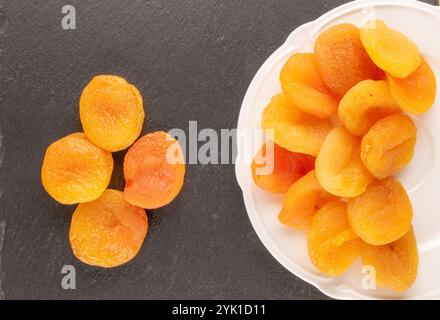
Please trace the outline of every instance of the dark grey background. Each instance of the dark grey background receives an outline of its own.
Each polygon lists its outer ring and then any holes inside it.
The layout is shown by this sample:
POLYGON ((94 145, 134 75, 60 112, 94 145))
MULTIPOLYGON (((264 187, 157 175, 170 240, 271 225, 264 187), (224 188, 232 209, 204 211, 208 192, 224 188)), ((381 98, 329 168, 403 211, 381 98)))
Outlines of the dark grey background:
MULTIPOLYGON (((73 258, 68 239, 70 218, 74 208, 58 204, 47 195, 40 183, 40 169, 44 152, 49 143, 70 133, 81 130, 77 105, 82 88, 95 74, 119 74, 138 87, 146 102, 147 119, 144 132, 177 128, 188 129, 188 120, 197 120, 200 128, 234 128, 245 91, 258 68, 295 28, 346 1, 300 0, 161 0, 154 1, 88 0, 51 1, 0 0, 0 130, 3 140, 0 161, 5 157, 0 172, 0 225, 4 225, 4 242, 0 231, 0 269, 1 291, 6 299, 100 299, 104 298, 177 299, 322 299, 326 297, 311 286, 292 275, 274 260, 259 241, 249 222, 235 177, 233 165, 188 165, 185 186, 179 197, 167 207, 149 213, 150 227, 145 243, 138 256, 127 265, 109 270, 88 267, 73 258), (61 7, 72 3, 77 9, 77 31, 64 31, 61 27, 61 7), (77 271, 77 290, 64 291, 61 287, 61 267, 66 264, 73 264, 77 271)), ((112 187, 122 189, 121 161, 124 154, 116 154, 117 165, 112 187)))

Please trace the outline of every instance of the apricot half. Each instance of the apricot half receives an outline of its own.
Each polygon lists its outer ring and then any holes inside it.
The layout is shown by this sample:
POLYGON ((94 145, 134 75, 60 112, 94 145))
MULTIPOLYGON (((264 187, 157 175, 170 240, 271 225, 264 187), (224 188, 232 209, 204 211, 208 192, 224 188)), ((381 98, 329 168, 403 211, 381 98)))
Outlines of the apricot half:
POLYGON ((402 112, 399 106, 393 99, 388 85, 386 81, 365 80, 358 83, 345 94, 340 103, 338 111, 339 117, 348 131, 352 134, 358 136, 362 136, 366 134, 370 128, 376 121, 389 115, 402 112))
POLYGON ((304 112, 292 104, 288 98, 283 94, 279 94, 273 98, 263 112, 262 121, 262 126, 264 130, 273 130, 274 135, 273 139, 276 144, 292 152, 302 153, 316 156, 327 134, 331 129, 332 125, 329 119, 322 119, 304 112))
POLYGON ((308 252, 312 262, 320 271, 328 275, 335 276, 339 275, 346 271, 350 266, 360 255, 361 241, 351 229, 347 218, 346 203, 341 201, 335 201, 327 204, 320 209, 313 218, 308 234, 308 252))
POLYGON ((342 197, 354 197, 363 193, 368 185, 372 182, 373 176, 367 170, 362 163, 360 156, 360 148, 361 142, 359 138, 352 135, 343 127, 337 127, 330 132, 322 145, 316 160, 315 167, 317 178, 323 188, 328 192, 334 195, 342 197))
POLYGON ((338 102, 329 91, 320 75, 314 55, 310 53, 299 53, 293 55, 284 66, 280 75, 281 84, 284 92, 293 104, 304 111, 322 118, 328 117, 336 112, 338 107, 338 102))
POLYGON ((266 191, 274 193, 285 193, 293 183, 314 168, 314 164, 315 158, 304 154, 291 152, 271 142, 268 144, 264 144, 253 160, 251 168, 254 182, 257 186, 266 191))
POLYGON ((315 44, 315 54, 318 67, 326 85, 335 97, 342 98, 348 90, 360 81, 369 79, 378 80, 384 78, 384 74, 372 61, 365 50, 361 42, 359 28, 351 24, 339 24, 328 29, 320 34, 315 44))
POLYGON ((278 217, 281 223, 298 230, 308 230, 310 226, 313 217, 322 206, 331 201, 337 200, 338 199, 324 190, 320 185, 316 178, 315 171, 313 170, 292 184, 287 193, 284 200, 283 207, 278 217))
POLYGON ((418 68, 421 61, 421 57, 417 46, 406 36, 397 30, 391 29, 381 20, 370 20, 362 27, 360 32, 362 43, 369 55, 376 65, 394 77, 399 78, 406 78, 418 68))
POLYGON ((399 105, 402 109, 408 112, 419 114, 426 112, 433 106, 436 96, 437 87, 436 82, 436 78, 429 64, 422 58, 421 64, 414 72, 404 79, 399 79, 388 75, 388 80, 393 98, 399 105))
POLYGON ((416 140, 417 129, 410 117, 402 114, 397 114, 382 119, 375 123, 362 140, 361 149, 361 158, 363 163, 370 173, 380 180, 390 176, 394 175, 409 164, 413 157, 416 140))
POLYGON ((139 136, 142 128, 145 115, 143 107, 143 100, 138 90, 132 85, 122 78, 115 76, 107 75, 95 76, 84 89, 81 95, 80 102, 80 117, 83 128, 86 135, 93 143, 107 151, 115 152, 128 148, 139 136))
POLYGON ((92 201, 98 198, 106 190, 111 178, 113 167, 113 159, 111 153, 103 150, 90 142, 83 133, 73 133, 53 143, 47 148, 43 162, 41 171, 42 183, 46 191, 57 201, 63 204, 72 204, 92 201))
POLYGON ((376 282, 379 287, 392 289, 398 292, 404 291, 410 288, 416 280, 419 260, 417 245, 412 227, 402 238, 392 243, 381 246, 374 246, 366 244, 362 245, 361 255, 363 263, 370 266, 374 267, 376 278, 376 282))
POLYGON ((80 204, 74 212, 71 223, 69 236, 74 255, 81 261, 87 264, 107 268, 115 267, 123 264, 129 261, 135 257, 142 245, 147 233, 148 225, 148 219, 145 211, 141 208, 131 205, 125 201, 123 193, 115 190, 106 190, 99 199, 92 202, 80 204))
POLYGON ((183 185, 185 173, 185 162, 182 150, 178 142, 171 136, 164 132, 153 132, 142 137, 130 148, 125 157, 124 164, 124 173, 126 184, 124 194, 127 201, 132 204, 143 208, 152 209, 158 208, 164 206, 172 201, 179 193, 183 185))
POLYGON ((411 203, 405 190, 401 184, 393 178, 388 178, 381 181, 376 181, 368 186, 365 192, 360 196, 348 200, 348 215, 351 226, 358 236, 367 243, 373 245, 384 245, 397 240, 407 233, 411 226, 413 211, 411 203))

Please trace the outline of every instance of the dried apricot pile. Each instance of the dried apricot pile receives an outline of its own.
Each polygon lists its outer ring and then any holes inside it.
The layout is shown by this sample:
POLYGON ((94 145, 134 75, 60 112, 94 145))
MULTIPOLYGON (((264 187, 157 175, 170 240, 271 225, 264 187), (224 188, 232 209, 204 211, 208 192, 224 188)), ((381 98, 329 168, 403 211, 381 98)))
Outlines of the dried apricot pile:
POLYGON ((429 64, 419 51, 415 43, 399 31, 389 28, 382 20, 371 20, 359 28, 350 24, 335 25, 324 31, 317 38, 313 53, 295 53, 286 62, 280 74, 282 93, 273 97, 262 113, 262 128, 273 138, 274 150, 270 155, 265 144, 257 154, 252 164, 252 175, 256 185, 268 192, 286 194, 278 216, 279 222, 295 230, 307 232, 308 252, 312 263, 323 273, 334 276, 343 273, 360 256, 363 263, 375 267, 378 286, 400 291, 408 289, 416 279, 418 263, 417 245, 412 227, 413 209, 408 195, 403 186, 394 176, 406 168, 413 158, 417 139, 417 128, 412 117, 430 110, 436 98, 436 78, 429 64), (270 162, 272 171, 256 174, 256 170, 270 162), (317 157, 313 165, 307 165, 306 157, 317 157), (257 162, 263 156, 265 162, 257 162))
POLYGON ((137 89, 123 78, 109 75, 101 75, 93 78, 84 89, 80 99, 80 116, 84 132, 71 134, 53 143, 47 148, 41 171, 41 177, 44 188, 57 201, 64 204, 79 204, 72 217, 69 238, 74 255, 83 262, 90 265, 108 268, 119 266, 133 259, 140 250, 148 231, 148 217, 145 210, 159 208, 171 202, 179 193, 183 185, 185 172, 185 161, 181 147, 175 139, 163 132, 156 132, 145 135, 130 148, 126 155, 124 166, 126 185, 124 192, 108 189, 113 169, 113 159, 111 153, 125 149, 134 143, 141 133, 145 116, 142 97, 137 89))

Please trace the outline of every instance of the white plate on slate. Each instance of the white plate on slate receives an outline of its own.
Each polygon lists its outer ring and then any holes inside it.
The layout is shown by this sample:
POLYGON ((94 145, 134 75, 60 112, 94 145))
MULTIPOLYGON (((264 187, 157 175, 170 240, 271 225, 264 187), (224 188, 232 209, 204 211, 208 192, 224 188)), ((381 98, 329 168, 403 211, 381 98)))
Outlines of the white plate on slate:
MULTIPOLYGON (((259 237, 271 254, 287 269, 298 277, 310 283, 330 297, 341 299, 431 299, 440 298, 440 103, 439 92, 434 107, 422 117, 414 117, 418 128, 418 138, 415 155, 411 165, 398 177, 406 187, 414 208, 414 219, 413 223, 417 239, 420 257, 417 281, 411 289, 403 293, 396 293, 390 290, 382 289, 366 290, 362 288, 362 266, 359 259, 344 276, 332 278, 327 277, 317 271, 308 258, 305 234, 285 227, 278 222, 277 216, 281 208, 283 197, 269 194, 261 190, 253 184, 250 162, 256 150, 249 147, 256 142, 250 135, 244 135, 238 141, 238 155, 236 163, 236 176, 243 193, 245 205, 252 224, 259 237)), ((351 23, 359 26, 368 20, 375 17, 384 20, 390 27, 395 28, 409 36, 418 46, 421 52, 427 59, 436 74, 438 84, 440 85, 440 8, 412 0, 360 0, 343 5, 329 12, 312 22, 303 25, 292 32, 285 43, 271 55, 258 71, 248 89, 241 108, 237 130, 260 129, 262 111, 274 95, 280 92, 279 74, 283 65, 292 54, 298 52, 312 52, 316 38, 322 31, 333 25, 341 23, 351 23)))

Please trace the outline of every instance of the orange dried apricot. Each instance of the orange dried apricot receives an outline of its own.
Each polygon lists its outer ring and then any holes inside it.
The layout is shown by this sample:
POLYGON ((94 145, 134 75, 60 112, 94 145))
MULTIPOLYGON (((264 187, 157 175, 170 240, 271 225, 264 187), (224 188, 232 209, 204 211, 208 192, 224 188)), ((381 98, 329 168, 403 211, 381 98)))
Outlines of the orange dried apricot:
POLYGON ((314 54, 310 53, 299 53, 293 55, 284 66, 280 74, 280 78, 283 91, 293 104, 304 111, 322 118, 328 117, 336 112, 338 107, 338 102, 329 91, 319 73, 314 54))
POLYGON ((130 148, 125 157, 124 164, 124 173, 126 184, 124 194, 127 201, 132 204, 147 209, 153 209, 161 207, 171 202, 179 193, 183 185, 185 173, 185 164, 183 152, 178 142, 171 136, 164 132, 155 132, 143 136, 130 148))
POLYGON ((426 112, 433 106, 436 96, 437 87, 436 84, 436 78, 429 64, 422 58, 420 66, 410 75, 404 79, 399 79, 388 75, 388 80, 393 98, 399 105, 402 109, 408 112, 419 114, 426 112))
POLYGON ((70 228, 69 238, 74 255, 81 261, 87 264, 107 268, 115 267, 123 264, 129 261, 135 257, 142 245, 147 233, 148 225, 148 218, 144 209, 131 205, 127 203, 122 192, 108 189, 104 192, 101 197, 94 201, 78 205, 73 215, 70 228))
POLYGON ((313 170, 298 180, 289 188, 284 200, 283 207, 278 217, 281 223, 298 230, 308 230, 310 226, 313 217, 319 209, 327 203, 336 200, 336 197, 330 194, 323 189, 316 178, 315 171, 313 170))
POLYGON ((366 244, 362 246, 361 253, 362 261, 366 265, 374 267, 376 278, 376 282, 379 287, 392 289, 398 292, 404 291, 410 288, 416 280, 419 260, 416 240, 414 234, 412 227, 402 238, 392 243, 381 246, 374 246, 366 244))
POLYGON ((397 240, 406 234, 411 226, 413 211, 411 203, 405 190, 401 184, 393 178, 388 178, 381 181, 376 181, 369 185, 365 192, 360 196, 348 200, 348 218, 353 229, 359 237, 367 243, 373 245, 384 245, 397 240))
POLYGON ((369 55, 376 65, 389 74, 397 78, 406 78, 418 68, 421 61, 421 57, 417 46, 406 36, 397 30, 391 29, 381 20, 370 20, 361 28, 360 33, 362 43, 369 55))
POLYGON ((328 192, 334 195, 342 197, 354 197, 363 193, 368 185, 372 182, 373 177, 363 165, 360 156, 360 148, 361 142, 359 138, 352 135, 343 127, 337 127, 330 132, 322 145, 316 160, 315 167, 317 178, 323 188, 328 192))
POLYGON ((293 183, 314 168, 314 164, 315 158, 304 154, 291 152, 273 143, 264 144, 255 157, 251 165, 253 180, 257 186, 266 191, 274 193, 285 193, 293 183))
POLYGON ((382 119, 375 123, 362 140, 361 147, 361 158, 364 165, 372 175, 379 179, 383 179, 389 176, 394 175, 410 163, 413 157, 416 140, 417 129, 410 117, 402 114, 397 114, 382 119))
POLYGON ((63 204, 72 204, 92 201, 100 197, 109 184, 113 168, 113 159, 111 153, 103 150, 90 142, 83 133, 73 133, 53 143, 47 148, 43 162, 41 172, 42 184, 51 197, 63 204))
POLYGON ((320 209, 313 218, 308 234, 308 252, 312 262, 320 271, 328 275, 333 276, 339 275, 346 271, 359 256, 361 247, 361 241, 351 229, 347 217, 347 206, 345 202, 339 201, 335 201, 327 204, 320 209))
POLYGON ((339 117, 348 131, 352 134, 357 136, 361 136, 365 135, 373 124, 378 120, 387 116, 402 112, 399 106, 393 99, 387 82, 382 80, 378 81, 370 80, 365 80, 358 83, 345 94, 340 103, 338 111, 339 117))
POLYGON ((262 121, 262 126, 264 130, 273 130, 274 135, 273 139, 276 144, 292 152, 302 153, 316 156, 323 141, 328 133, 331 129, 332 125, 330 119, 323 119, 304 112, 292 104, 288 98, 283 94, 279 94, 273 98, 263 112, 262 121))
POLYGON ((141 132, 145 115, 143 107, 143 100, 138 90, 124 79, 116 76, 106 75, 101 75, 93 78, 83 91, 80 100, 80 117, 83 128, 86 135, 93 143, 107 151, 116 152, 127 148, 138 138, 141 132))
POLYGON ((325 83, 332 94, 339 98, 343 97, 347 91, 360 81, 369 79, 378 80, 384 78, 384 74, 372 61, 365 50, 361 42, 359 28, 351 24, 339 24, 328 29, 321 33, 315 44, 315 55, 318 66, 325 83))

